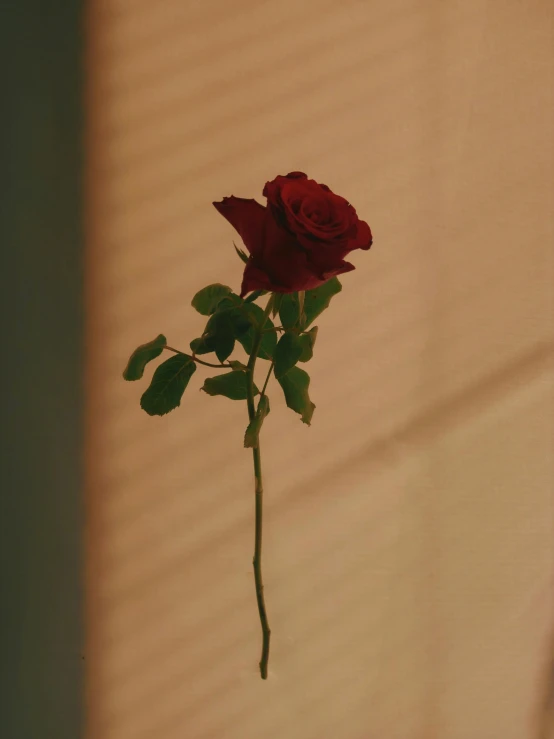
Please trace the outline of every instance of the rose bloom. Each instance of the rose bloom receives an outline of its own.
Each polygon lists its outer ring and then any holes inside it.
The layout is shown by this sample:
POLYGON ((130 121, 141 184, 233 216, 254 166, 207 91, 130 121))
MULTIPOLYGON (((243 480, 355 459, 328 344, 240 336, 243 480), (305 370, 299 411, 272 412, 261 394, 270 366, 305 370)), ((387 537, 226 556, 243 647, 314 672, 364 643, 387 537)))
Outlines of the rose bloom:
POLYGON ((263 194, 267 199, 267 207, 254 200, 231 196, 212 204, 227 219, 240 235, 249 253, 242 282, 241 297, 254 290, 264 290, 283 293, 288 293, 316 288, 334 276, 353 270, 354 266, 343 259, 354 249, 369 249, 372 244, 372 235, 368 224, 358 218, 355 210, 346 199, 335 194, 325 185, 316 182, 300 172, 292 172, 285 176, 278 176, 264 187, 263 194))

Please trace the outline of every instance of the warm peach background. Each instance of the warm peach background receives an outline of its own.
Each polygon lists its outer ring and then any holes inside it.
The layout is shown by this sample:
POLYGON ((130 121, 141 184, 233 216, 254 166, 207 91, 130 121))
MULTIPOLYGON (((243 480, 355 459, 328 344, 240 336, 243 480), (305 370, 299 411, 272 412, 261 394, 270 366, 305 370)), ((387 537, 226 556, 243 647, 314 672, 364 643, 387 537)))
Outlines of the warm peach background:
POLYGON ((554 442, 553 18, 554 6, 547 0, 387 0, 156 0, 92 0, 89 15, 89 287, 88 704, 91 739, 535 739, 552 623, 554 442), (180 348, 199 333, 204 321, 189 306, 195 290, 214 280, 239 286, 241 266, 230 243, 235 234, 209 203, 224 195, 259 196, 266 179, 293 169, 302 169, 350 199, 375 232, 374 250, 356 255, 357 271, 344 277, 344 291, 322 319, 311 375, 316 411, 311 429, 301 424, 272 388, 273 406, 262 435, 266 483, 265 582, 273 638, 269 681, 257 677, 260 639, 252 580, 253 496, 251 457, 240 445, 247 417, 244 405, 197 392, 205 372, 198 371, 178 411, 163 419, 148 418, 138 406, 145 383, 125 384, 120 375, 131 349, 161 332, 180 348))

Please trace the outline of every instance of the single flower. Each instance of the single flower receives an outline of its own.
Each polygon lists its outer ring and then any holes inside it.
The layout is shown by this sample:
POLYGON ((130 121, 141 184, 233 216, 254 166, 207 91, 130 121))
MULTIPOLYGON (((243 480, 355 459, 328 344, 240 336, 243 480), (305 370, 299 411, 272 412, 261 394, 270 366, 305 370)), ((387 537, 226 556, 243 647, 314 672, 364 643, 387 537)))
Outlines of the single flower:
POLYGON ((293 172, 266 183, 262 194, 267 197, 267 207, 254 200, 231 196, 213 204, 239 233, 249 253, 241 288, 241 297, 252 291, 261 289, 275 292, 288 293, 316 288, 334 276, 353 270, 354 266, 343 259, 354 249, 369 249, 372 244, 372 233, 367 223, 359 219, 353 206, 342 197, 335 194, 325 185, 319 184, 300 172, 293 172))

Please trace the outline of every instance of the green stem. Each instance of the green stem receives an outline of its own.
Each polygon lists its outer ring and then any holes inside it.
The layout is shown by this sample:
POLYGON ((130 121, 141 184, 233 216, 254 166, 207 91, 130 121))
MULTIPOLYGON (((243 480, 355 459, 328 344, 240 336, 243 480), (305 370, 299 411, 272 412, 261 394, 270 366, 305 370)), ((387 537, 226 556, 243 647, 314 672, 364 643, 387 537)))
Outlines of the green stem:
MULTIPOLYGON (((227 364, 223 363, 219 364, 210 363, 203 360, 198 359, 198 357, 193 354, 192 359, 196 362, 205 366, 216 368, 220 369, 221 368, 231 367, 231 365, 227 363, 227 364)), ((178 354, 185 354, 185 353, 167 345, 164 348, 178 354)))
MULTIPOLYGON (((258 444, 253 450, 253 455, 255 482, 255 545, 253 562, 256 596, 262 631, 262 651, 259 665, 262 679, 267 679, 267 668, 269 656, 270 638, 270 631, 264 599, 264 590, 261 567, 262 545, 263 501, 263 491, 260 444, 258 439, 258 444)), ((263 320, 256 333, 252 350, 247 367, 247 403, 249 418, 251 422, 255 415, 254 390, 254 370, 258 352, 261 344, 263 327, 271 311, 272 297, 266 307, 263 320)))
POLYGON ((226 363, 216 364, 207 362, 203 360, 198 359, 197 355, 192 355, 192 359, 197 363, 205 366, 219 369, 224 368, 229 368, 232 366, 228 363, 226 363))
POLYGON ((267 387, 270 378, 274 365, 274 360, 272 360, 263 386, 261 391, 260 398, 260 399, 265 395, 265 391, 267 387))

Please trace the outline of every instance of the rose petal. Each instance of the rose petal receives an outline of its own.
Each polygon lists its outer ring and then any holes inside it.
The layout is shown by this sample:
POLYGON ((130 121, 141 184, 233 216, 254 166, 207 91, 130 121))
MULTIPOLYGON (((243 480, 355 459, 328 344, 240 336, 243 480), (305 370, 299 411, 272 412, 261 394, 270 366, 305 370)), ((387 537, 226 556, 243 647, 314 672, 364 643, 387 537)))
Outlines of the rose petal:
POLYGON ((268 275, 263 270, 254 264, 252 257, 250 257, 245 268, 242 281, 240 297, 244 297, 249 292, 257 290, 279 291, 279 286, 274 286, 268 275))
POLYGON ((272 277, 273 281, 286 288, 295 289, 291 285, 308 278, 312 275, 306 273, 307 258, 305 253, 300 246, 296 238, 278 224, 273 217, 272 212, 268 210, 265 230, 266 240, 263 258, 264 263, 272 277))
POLYGON ((310 268, 321 280, 328 279, 328 275, 332 274, 335 269, 341 270, 347 264, 344 260, 348 253, 348 250, 344 244, 334 246, 321 244, 318 249, 314 249, 308 252, 308 259, 310 268))
POLYGON ((342 262, 342 263, 328 272, 325 272, 323 276, 326 281, 332 277, 341 274, 354 270, 355 266, 348 262, 342 262))
POLYGON ((297 235, 304 248, 309 249, 318 248, 320 242, 348 241, 356 232, 356 227, 352 228, 351 216, 358 220, 355 212, 344 198, 324 189, 312 179, 305 182, 297 183, 293 182, 284 187, 281 195, 283 202, 283 209, 289 229, 297 235), (319 218, 313 218, 312 214, 316 209, 320 214, 319 218), (301 207, 292 207, 300 201, 301 207))
POLYGON ((231 196, 213 204, 220 214, 226 218, 233 227, 237 230, 250 254, 257 255, 263 250, 264 240, 264 229, 266 208, 253 199, 247 199, 231 196))
POLYGON ((281 191, 287 184, 297 182, 302 180, 307 181, 307 175, 302 172, 291 172, 285 176, 279 175, 273 180, 266 182, 262 193, 272 205, 281 205, 281 191))
POLYGON ((371 229, 365 221, 357 220, 357 229, 355 237, 350 240, 348 244, 348 250, 350 251, 359 248, 365 250, 369 250, 373 242, 371 229))

